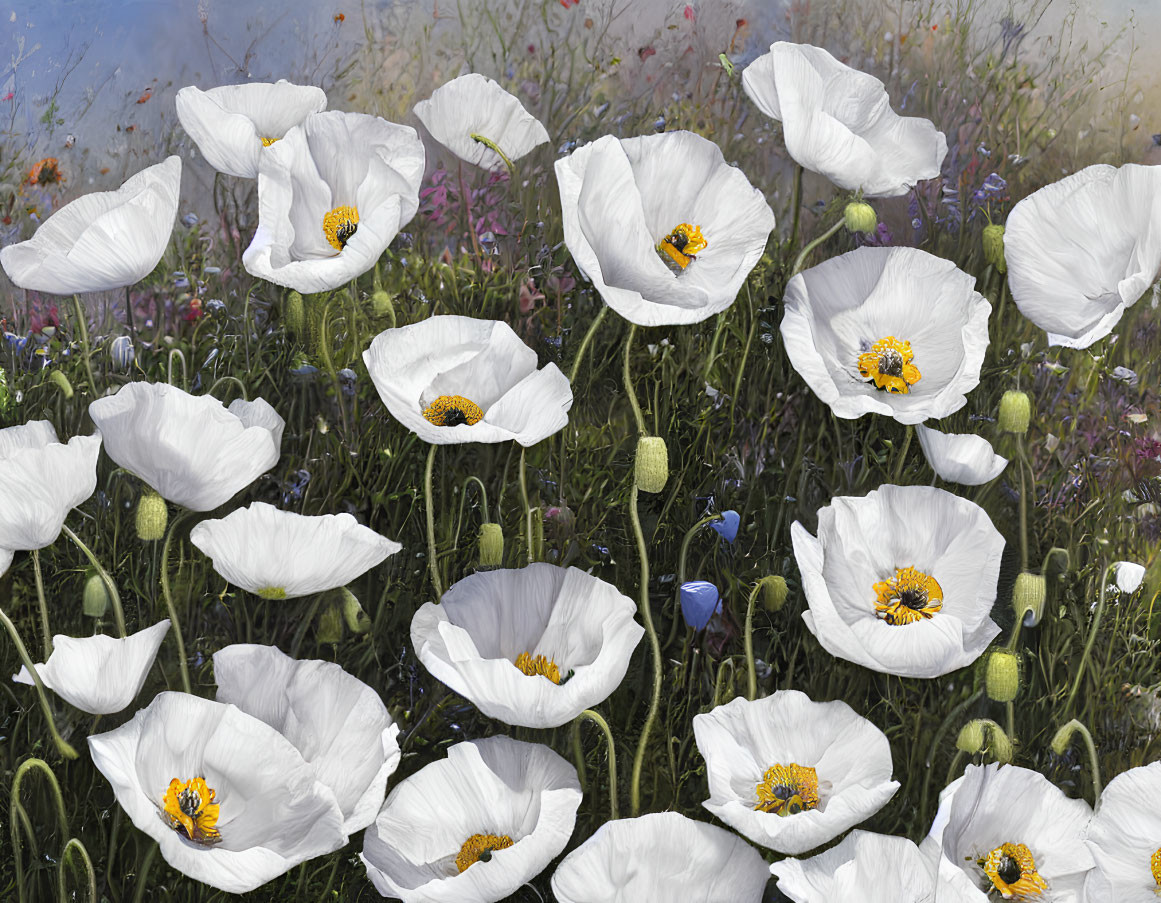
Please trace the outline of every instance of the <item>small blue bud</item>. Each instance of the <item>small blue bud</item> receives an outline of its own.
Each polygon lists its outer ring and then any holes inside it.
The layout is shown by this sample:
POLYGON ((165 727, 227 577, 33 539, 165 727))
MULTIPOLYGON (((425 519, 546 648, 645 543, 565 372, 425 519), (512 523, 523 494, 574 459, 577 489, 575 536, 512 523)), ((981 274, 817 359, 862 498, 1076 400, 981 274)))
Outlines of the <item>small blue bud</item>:
POLYGON ((704 581, 689 581, 680 586, 680 599, 683 617, 688 626, 697 631, 704 630, 713 615, 722 611, 718 588, 711 583, 704 581))
POLYGON ((727 510, 722 513, 722 519, 710 522, 710 526, 724 538, 727 542, 732 543, 735 541, 740 525, 740 516, 738 512, 733 510, 727 510))

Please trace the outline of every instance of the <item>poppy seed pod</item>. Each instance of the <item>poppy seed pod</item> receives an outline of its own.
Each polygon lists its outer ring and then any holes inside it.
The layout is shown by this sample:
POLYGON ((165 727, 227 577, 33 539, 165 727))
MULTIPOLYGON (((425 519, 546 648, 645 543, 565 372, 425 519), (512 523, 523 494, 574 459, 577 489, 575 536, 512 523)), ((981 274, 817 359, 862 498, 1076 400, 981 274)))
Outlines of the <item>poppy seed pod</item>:
POLYGON ((1006 260, 1004 250, 1004 237, 1005 229, 1003 225, 989 224, 982 230, 982 246, 985 262, 994 267, 996 271, 1002 274, 1007 272, 1006 260))
POLYGON ((71 399, 74 394, 73 387, 65 374, 60 370, 54 369, 50 371, 48 378, 59 390, 65 400, 71 399))
POLYGON ((772 613, 780 611, 784 605, 789 591, 785 578, 779 575, 770 575, 763 577, 760 581, 759 599, 763 608, 767 611, 772 613))
POLYGON ((658 493, 663 490, 668 478, 668 462, 667 447, 663 438, 655 436, 644 436, 638 440, 635 463, 635 479, 637 488, 642 492, 658 493))
POLYGON ((343 615, 341 610, 333 604, 329 604, 324 609, 318 619, 316 631, 316 639, 319 643, 328 644, 336 644, 342 641, 343 635, 343 615))
POLYGON ((138 504, 136 516, 136 528, 139 539, 143 541, 156 541, 162 539, 165 533, 168 517, 166 502, 157 492, 148 491, 141 496, 138 504))
POLYGON ((1031 400, 1026 393, 1016 390, 1009 390, 1001 397, 998 422, 999 428, 1003 431, 1022 435, 1027 432, 1031 415, 1031 400))
POLYGON ((1050 744, 1052 751, 1059 756, 1064 754, 1068 747, 1072 737, 1077 729, 1078 723, 1075 719, 1070 721, 1057 730, 1050 744))
POLYGON ((986 662, 985 682, 987 695, 991 700, 1004 703, 1012 701, 1018 695, 1020 684, 1018 656, 1010 651, 1001 649, 992 653, 986 662))
POLYGON ((101 576, 94 571, 90 571, 84 585, 83 594, 83 614, 89 617, 96 618, 103 617, 107 609, 109 601, 109 594, 101 576))
POLYGON ((479 537, 479 562, 481 567, 499 567, 503 564, 504 538, 502 527, 498 524, 489 522, 481 525, 479 537))
POLYGON ((1018 618, 1024 621, 1027 626, 1034 626, 1039 623, 1042 616, 1046 595, 1046 580, 1044 576, 1028 572, 1023 572, 1017 576, 1012 597, 1013 607, 1018 618))
POLYGON ((847 204, 844 210, 844 220, 846 229, 852 233, 873 234, 878 226, 878 217, 873 207, 865 202, 858 201, 847 204))
POLYGON ((956 742, 956 748, 970 755, 976 754, 983 748, 985 741, 984 721, 980 719, 974 719, 964 725, 959 732, 956 742))
POLYGON ((306 326, 306 317, 304 300, 302 294, 297 291, 291 291, 286 298, 284 309, 284 318, 288 332, 297 338, 304 334, 306 326))

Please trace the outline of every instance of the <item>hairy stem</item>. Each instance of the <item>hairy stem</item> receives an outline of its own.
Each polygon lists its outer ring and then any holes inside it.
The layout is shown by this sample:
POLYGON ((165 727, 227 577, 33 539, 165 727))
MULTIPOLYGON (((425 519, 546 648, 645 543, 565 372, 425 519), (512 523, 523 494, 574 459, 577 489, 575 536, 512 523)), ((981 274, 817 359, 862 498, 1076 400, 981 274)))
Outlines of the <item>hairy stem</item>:
POLYGON ((648 587, 649 577, 649 566, 647 549, 637 507, 638 491, 635 481, 629 497, 629 512, 640 560, 640 585, 639 608, 650 643, 653 667, 653 683, 651 700, 634 759, 630 798, 631 816, 636 817, 640 810, 640 779, 649 738, 658 711, 662 684, 662 666, 660 646, 652 618, 648 587))

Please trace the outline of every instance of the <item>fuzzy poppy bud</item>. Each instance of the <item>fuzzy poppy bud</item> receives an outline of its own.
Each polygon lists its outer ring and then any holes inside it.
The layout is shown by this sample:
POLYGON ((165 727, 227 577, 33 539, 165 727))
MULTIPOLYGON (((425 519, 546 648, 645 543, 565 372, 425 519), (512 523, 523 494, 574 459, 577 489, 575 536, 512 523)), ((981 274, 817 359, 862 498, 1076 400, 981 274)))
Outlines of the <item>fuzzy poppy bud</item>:
POLYGON ((788 587, 785 579, 779 575, 769 575, 764 577, 759 581, 760 585, 759 597, 762 607, 769 612, 777 612, 781 610, 788 596, 788 587))
POLYGON ((668 460, 667 447, 663 438, 655 436, 646 436, 639 439, 636 452, 635 471, 636 486, 641 492, 658 493, 663 490, 668 478, 668 460))
POLYGON ((297 291, 291 291, 286 298, 284 310, 284 319, 287 329, 294 337, 298 338, 302 336, 305 330, 305 306, 303 296, 297 291))
POLYGON ((991 722, 989 726, 989 749, 994 760, 1000 764, 1009 764, 1012 760, 1014 752, 1012 743, 1009 737, 998 724, 991 722))
POLYGON ((503 564, 504 544, 504 535, 500 524, 488 522, 481 525, 478 542, 479 562, 480 566, 488 568, 499 567, 503 564))
POLYGON ((343 614, 338 606, 331 604, 324 607, 319 617, 315 634, 317 642, 325 644, 337 644, 343 639, 343 614))
POLYGON ((1016 390, 1008 390, 1002 397, 1000 402, 998 424, 1001 430, 1012 433, 1023 434, 1027 432, 1031 415, 1031 400, 1026 393, 1016 390))
POLYGON ((1020 684, 1019 673, 1019 660, 1016 654, 1003 649, 994 651, 987 659, 985 677, 985 684, 988 697, 994 701, 1004 703, 1012 701, 1017 696, 1020 684))
POLYGON ((60 369, 53 369, 48 373, 48 378, 59 390, 65 400, 71 399, 74 395, 74 391, 72 386, 66 375, 60 369))
POLYGON ((83 590, 83 614, 89 617, 96 618, 104 617, 109 604, 109 593, 101 576, 95 570, 90 570, 86 579, 83 590))
POLYGON ((1042 616, 1046 595, 1046 578, 1041 575, 1028 572, 1023 572, 1016 577, 1012 600, 1016 616, 1027 626, 1034 626, 1038 624, 1042 616))
POLYGON ((970 755, 974 755, 982 750, 985 742, 985 722, 979 718, 968 722, 961 728, 956 741, 956 748, 970 755))
POLYGON ((862 201, 847 203, 844 212, 844 220, 847 231, 854 233, 873 234, 878 226, 878 217, 872 206, 862 201))
POLYGON ((1063 755, 1067 749, 1075 732, 1083 727, 1079 721, 1072 719, 1058 730, 1054 736, 1050 745, 1053 752, 1057 755, 1063 755))
POLYGON ((369 631, 371 627, 371 620, 362 607, 356 596, 347 587, 342 587, 339 591, 342 609, 342 615, 348 629, 357 636, 369 631))
POLYGON ((1002 274, 1006 272, 1006 261, 1004 247, 1004 237, 1005 229, 1003 225, 991 224, 984 227, 982 234, 982 244, 983 254, 986 262, 994 267, 996 271, 1002 274))
POLYGON ((388 318, 394 326, 396 320, 395 312, 392 299, 390 294, 382 289, 378 289, 371 294, 370 301, 373 316, 377 318, 388 318))
POLYGON ((142 495, 139 501, 136 514, 136 528, 139 539, 143 541, 155 541, 163 538, 167 526, 168 514, 165 500, 156 492, 149 490, 142 495))

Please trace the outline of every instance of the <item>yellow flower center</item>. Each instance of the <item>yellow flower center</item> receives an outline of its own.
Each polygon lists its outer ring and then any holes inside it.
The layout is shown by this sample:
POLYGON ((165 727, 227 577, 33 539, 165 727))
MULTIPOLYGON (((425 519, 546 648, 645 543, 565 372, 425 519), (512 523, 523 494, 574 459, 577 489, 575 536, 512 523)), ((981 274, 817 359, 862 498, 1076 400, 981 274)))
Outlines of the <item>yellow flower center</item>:
POLYGON ((357 232, 359 217, 357 208, 349 206, 338 206, 324 215, 323 228, 324 234, 327 240, 336 250, 341 252, 351 237, 357 232))
POLYGON ((757 787, 758 804, 754 808, 758 811, 772 813, 782 816, 792 815, 810 809, 817 809, 819 802, 817 773, 814 768, 792 763, 788 766, 777 764, 767 769, 757 787))
POLYGON ((1161 889, 1161 849, 1158 849, 1151 858, 1151 871, 1155 882, 1161 889))
POLYGON ((476 404, 463 396, 454 395, 450 396, 440 396, 424 409, 423 417, 432 424, 439 426, 455 426, 463 424, 472 425, 481 420, 483 416, 483 410, 476 404))
POLYGON ((199 844, 210 845, 220 842, 222 838, 215 826, 218 820, 220 807, 215 801, 215 791, 208 787, 204 778, 199 776, 184 783, 176 778, 171 781, 163 800, 163 814, 169 825, 188 839, 199 844))
POLYGON ((515 661, 515 666, 527 676, 543 676, 555 684, 560 684, 561 680, 559 669, 555 662, 543 655, 532 656, 530 652, 522 652, 515 661))
POLYGON ((283 600, 287 598, 286 588, 280 587, 269 586, 261 588, 257 591, 257 595, 261 598, 267 600, 283 600))
POLYGON ((911 363, 914 355, 909 341, 901 341, 890 335, 874 343, 870 351, 860 354, 858 358, 858 369, 862 377, 873 381, 876 387, 894 394, 909 394, 911 386, 921 379, 920 371, 911 363))
POLYGON ((875 608, 878 615, 890 625, 901 626, 923 619, 929 619, 942 608, 943 595, 941 585, 932 577, 912 567, 898 569, 893 577, 874 584, 873 589, 876 595, 875 608))
POLYGON ((1005 843, 990 852, 978 862, 996 890, 1006 899, 1016 898, 1023 899, 1037 897, 1048 888, 1048 883, 1037 873, 1033 856, 1027 845, 1005 843))
POLYGON ((670 269, 679 274, 684 271, 700 252, 708 246, 699 226, 683 223, 675 227, 658 245, 658 250, 663 256, 664 261, 670 269))
POLYGON ((279 138, 260 137, 260 141, 261 141, 264 147, 268 147, 280 140, 279 138))
POLYGON ((456 859, 456 865, 459 872, 463 872, 478 861, 489 861, 493 852, 513 846, 513 840, 507 835, 481 834, 474 834, 465 841, 456 859))

